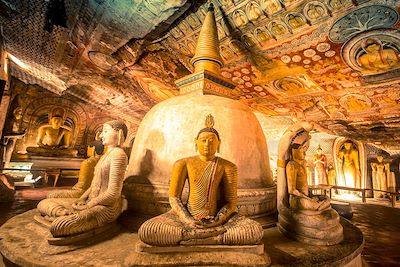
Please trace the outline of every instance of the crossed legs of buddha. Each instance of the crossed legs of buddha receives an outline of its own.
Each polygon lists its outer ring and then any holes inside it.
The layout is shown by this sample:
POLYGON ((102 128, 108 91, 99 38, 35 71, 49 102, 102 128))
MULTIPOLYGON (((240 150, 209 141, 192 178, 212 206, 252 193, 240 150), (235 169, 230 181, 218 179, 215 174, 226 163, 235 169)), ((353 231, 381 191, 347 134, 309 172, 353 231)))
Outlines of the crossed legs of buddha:
POLYGON ((258 244, 261 240, 263 236, 263 229, 259 224, 252 220, 235 214, 228 222, 221 226, 210 228, 191 228, 179 221, 174 212, 170 211, 165 214, 158 216, 147 221, 141 226, 138 232, 140 239, 144 242, 151 245, 160 246, 189 245, 210 245, 214 244, 237 245, 249 245, 258 244))

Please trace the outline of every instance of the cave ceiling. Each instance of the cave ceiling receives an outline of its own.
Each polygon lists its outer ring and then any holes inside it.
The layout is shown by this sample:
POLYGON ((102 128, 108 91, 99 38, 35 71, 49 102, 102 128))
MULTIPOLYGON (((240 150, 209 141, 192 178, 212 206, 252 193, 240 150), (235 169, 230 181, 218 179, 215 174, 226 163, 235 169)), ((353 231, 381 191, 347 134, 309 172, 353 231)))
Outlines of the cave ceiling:
MULTIPOLYGON (((399 1, 382 1, 332 0, 307 1, 285 0, 214 0, 221 54, 225 62, 220 74, 236 84, 235 97, 258 113, 271 117, 276 121, 299 120, 304 119, 315 122, 327 132, 371 143, 391 151, 400 150, 400 66, 399 1)), ((0 19, 3 41, 11 60, 11 74, 25 83, 37 84, 59 95, 72 95, 87 103, 137 125, 149 109, 160 101, 179 94, 174 81, 190 73, 193 69, 189 61, 193 55, 200 28, 206 12, 206 1, 163 0, 36 0, 0 0, 0 19)))

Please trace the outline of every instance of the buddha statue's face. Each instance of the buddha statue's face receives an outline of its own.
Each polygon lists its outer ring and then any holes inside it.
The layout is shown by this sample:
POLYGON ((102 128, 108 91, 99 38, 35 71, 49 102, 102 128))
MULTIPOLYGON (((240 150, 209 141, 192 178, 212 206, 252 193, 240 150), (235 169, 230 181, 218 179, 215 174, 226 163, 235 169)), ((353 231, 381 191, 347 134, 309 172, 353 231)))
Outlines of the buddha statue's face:
POLYGON ((202 132, 198 137, 196 140, 197 147, 199 151, 200 155, 207 157, 212 156, 217 152, 220 141, 217 136, 213 133, 209 132, 202 132))
POLYGON ((109 124, 105 124, 104 123, 102 132, 100 135, 103 145, 112 146, 116 146, 118 143, 118 131, 114 130, 109 124))
POLYGON ((382 163, 383 161, 383 156, 377 156, 377 159, 379 163, 382 163))
POLYGON ((59 117, 52 117, 50 121, 50 123, 53 129, 58 129, 62 126, 64 122, 63 118, 59 117))
POLYGON ((344 142, 344 147, 346 150, 350 150, 352 146, 352 143, 347 143, 349 142, 345 143, 344 142))
POLYGON ((317 149, 317 154, 320 155, 322 154, 322 149, 317 149))

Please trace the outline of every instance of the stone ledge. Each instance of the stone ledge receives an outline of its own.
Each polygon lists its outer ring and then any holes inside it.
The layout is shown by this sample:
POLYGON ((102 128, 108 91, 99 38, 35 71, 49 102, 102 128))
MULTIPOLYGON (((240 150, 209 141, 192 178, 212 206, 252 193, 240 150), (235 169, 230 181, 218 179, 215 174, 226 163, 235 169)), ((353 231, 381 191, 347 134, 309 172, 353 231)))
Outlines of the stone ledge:
POLYGON ((264 244, 252 245, 233 246, 225 245, 206 245, 184 246, 154 246, 148 245, 140 241, 136 245, 136 252, 151 253, 155 254, 162 253, 176 253, 199 252, 241 252, 253 254, 258 255, 264 255, 264 244))
POLYGON ((136 245, 136 252, 140 253, 130 255, 125 262, 127 266, 139 265, 144 266, 270 266, 270 260, 264 251, 264 244, 245 246, 211 245, 185 246, 156 247, 145 244, 140 241, 136 245))
MULTIPOLYGON (((237 252, 203 252, 181 253, 162 253, 156 254, 135 252, 135 245, 140 242, 137 233, 129 232, 121 227, 118 232, 100 242, 90 243, 82 243, 78 245, 61 246, 63 247, 48 245, 47 238, 50 232, 33 221, 33 216, 37 210, 31 210, 12 218, 0 227, 0 250, 5 262, 22 266, 131 266, 157 266, 157 261, 164 263, 158 266, 184 266, 183 262, 192 262, 196 265, 240 266, 245 258, 249 253, 237 252)), ((361 266, 361 252, 363 248, 364 241, 361 231, 349 222, 341 219, 344 230, 344 240, 335 246, 313 246, 297 242, 289 239, 280 234, 276 227, 265 229, 263 241, 265 254, 262 255, 250 254, 253 259, 245 266, 265 266, 269 263, 264 255, 269 255, 273 266, 361 266)))

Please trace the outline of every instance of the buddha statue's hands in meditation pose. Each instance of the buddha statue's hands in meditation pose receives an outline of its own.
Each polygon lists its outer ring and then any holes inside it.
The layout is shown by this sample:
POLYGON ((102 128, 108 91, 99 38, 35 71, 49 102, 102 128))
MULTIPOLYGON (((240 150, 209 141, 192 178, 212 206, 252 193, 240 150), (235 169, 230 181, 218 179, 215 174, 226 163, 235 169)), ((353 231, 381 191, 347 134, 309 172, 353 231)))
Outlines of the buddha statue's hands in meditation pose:
POLYGON ((327 161, 326 155, 324 154, 323 153, 321 146, 319 145, 317 149, 317 153, 313 156, 313 160, 315 177, 316 182, 314 183, 317 185, 321 184, 326 185, 328 184, 328 180, 326 171, 327 161))
POLYGON ((54 237, 66 236, 83 233, 104 226, 109 223, 115 221, 122 211, 122 198, 121 194, 125 171, 127 164, 127 157, 124 151, 120 146, 125 138, 127 131, 126 125, 118 121, 110 121, 104 124, 102 132, 100 136, 104 145, 108 147, 107 151, 99 160, 94 170, 94 176, 90 186, 80 198, 58 198, 41 200, 37 208, 41 215, 39 219, 51 222, 50 231, 54 237))
POLYGON ((207 244, 219 244, 238 245, 257 244, 263 237, 262 227, 256 222, 241 216, 237 215, 237 169, 236 165, 215 155, 220 145, 219 133, 213 128, 213 117, 209 114, 206 120, 206 127, 199 132, 195 141, 200 155, 177 160, 174 165, 170 182, 169 201, 172 209, 168 212, 145 222, 138 231, 140 239, 147 244, 159 246, 184 245, 207 244), (183 203, 182 194, 186 180, 188 181, 189 189, 189 195, 187 203, 183 203))

